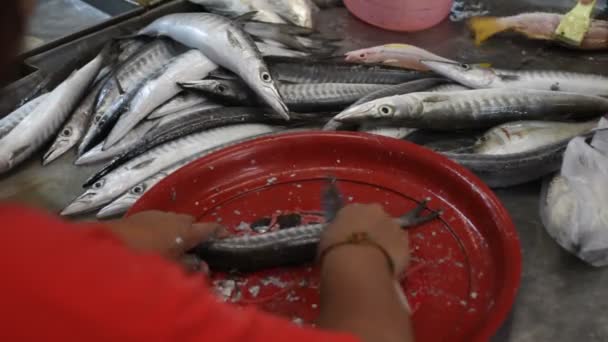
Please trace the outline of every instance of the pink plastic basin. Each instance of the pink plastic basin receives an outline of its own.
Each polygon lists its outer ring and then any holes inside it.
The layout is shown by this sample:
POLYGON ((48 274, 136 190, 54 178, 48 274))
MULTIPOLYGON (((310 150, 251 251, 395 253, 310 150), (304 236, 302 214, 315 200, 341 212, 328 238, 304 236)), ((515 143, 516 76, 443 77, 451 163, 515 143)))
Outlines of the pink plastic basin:
POLYGON ((427 29, 436 25, 445 19, 450 12, 452 6, 453 0, 344 0, 345 5, 351 13, 360 19, 368 23, 385 29, 397 31, 417 31, 427 29))

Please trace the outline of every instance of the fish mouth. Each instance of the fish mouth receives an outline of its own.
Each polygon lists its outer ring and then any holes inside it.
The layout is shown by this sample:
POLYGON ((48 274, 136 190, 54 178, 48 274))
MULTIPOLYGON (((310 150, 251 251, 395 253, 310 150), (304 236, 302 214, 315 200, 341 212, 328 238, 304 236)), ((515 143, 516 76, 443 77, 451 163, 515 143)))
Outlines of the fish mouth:
POLYGON ((376 106, 372 103, 365 103, 360 105, 346 109, 337 115, 332 119, 341 122, 353 122, 357 121, 361 118, 368 116, 373 110, 376 106))
POLYGON ((52 146, 44 155, 42 159, 42 166, 46 166, 57 159, 67 151, 66 146, 59 145, 59 146, 54 147, 52 146))
POLYGON ((90 198, 93 197, 97 194, 95 192, 87 191, 73 201, 60 212, 60 216, 71 216, 79 214, 83 214, 94 210, 98 208, 104 204, 96 204, 94 200, 90 198))
POLYGON ((118 216, 123 214, 128 211, 131 206, 135 203, 135 200, 127 199, 123 199, 125 200, 115 201, 104 207, 97 213, 96 217, 99 219, 105 219, 118 216))
POLYGON ((264 88, 268 90, 264 93, 267 93, 263 97, 266 103, 271 106, 271 108, 285 120, 290 120, 289 111, 288 107, 284 102, 281 96, 276 87, 273 85, 266 88, 264 88))

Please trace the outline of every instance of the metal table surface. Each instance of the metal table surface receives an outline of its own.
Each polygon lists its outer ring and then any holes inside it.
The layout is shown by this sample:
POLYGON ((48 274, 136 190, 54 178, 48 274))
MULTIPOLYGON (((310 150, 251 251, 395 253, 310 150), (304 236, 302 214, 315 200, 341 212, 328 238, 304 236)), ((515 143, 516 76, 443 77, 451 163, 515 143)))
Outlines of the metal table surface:
MULTIPOLYGON (((586 265, 560 248, 548 235, 541 224, 538 211, 540 182, 496 191, 510 212, 519 232, 523 251, 524 268, 521 286, 512 314, 493 341, 573 341, 577 339, 588 341, 608 341, 608 269, 598 269, 586 265)), ((323 11, 319 17, 321 31, 344 37, 344 49, 365 47, 386 43, 407 43, 417 45, 449 58, 472 62, 490 62, 497 67, 558 69, 608 73, 608 53, 582 53, 516 38, 498 38, 481 47, 475 47, 463 24, 447 21, 432 29, 414 34, 395 33, 377 29, 358 21, 341 8, 323 11)), ((40 165, 40 157, 34 158, 9 174, 0 178, 0 200, 20 202, 54 211, 58 210, 81 192, 81 183, 97 167, 77 168, 71 165, 74 155, 69 154, 44 169, 40 165)), ((574 2, 569 0, 518 0, 500 1, 496 0, 483 5, 495 15, 513 14, 523 11, 542 10, 549 2, 551 7, 543 10, 565 10, 574 2)), ((598 7, 605 8, 605 1, 600 1, 598 7)))

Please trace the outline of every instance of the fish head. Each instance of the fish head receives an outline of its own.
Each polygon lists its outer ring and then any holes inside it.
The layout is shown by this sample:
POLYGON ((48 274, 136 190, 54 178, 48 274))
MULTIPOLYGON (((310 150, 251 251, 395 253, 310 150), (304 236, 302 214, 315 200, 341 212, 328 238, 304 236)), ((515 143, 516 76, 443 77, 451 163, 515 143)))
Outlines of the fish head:
POLYGON ((247 83, 251 85, 253 90, 278 114, 284 119, 289 120, 289 110, 285 104, 277 88, 273 77, 268 69, 264 64, 257 67, 257 72, 253 73, 248 73, 250 78, 254 79, 246 79, 247 83))
POLYGON ((485 65, 477 65, 452 62, 428 60, 421 60, 420 62, 431 70, 441 75, 461 84, 471 88, 487 88, 496 80, 497 76, 493 69, 485 65))
POLYGON ((372 47, 370 48, 356 50, 349 52, 345 53, 345 60, 348 62, 371 63, 381 63, 384 59, 382 55, 382 47, 372 47))
POLYGON ((78 142, 79 138, 75 131, 73 126, 69 125, 66 125, 59 134, 55 141, 43 157, 43 165, 47 165, 58 158, 66 152, 78 142))
POLYGON ((99 218, 107 218, 119 215, 124 213, 130 209, 143 195, 151 186, 147 181, 139 184, 133 187, 126 193, 117 199, 100 210, 96 216, 99 218))
POLYGON ((81 195, 71 202, 61 213, 62 216, 67 216, 80 214, 92 211, 99 208, 108 203, 115 198, 112 194, 114 193, 109 185, 104 178, 96 181, 96 182, 81 195))
POLYGON ((400 96, 395 96, 382 98, 350 107, 337 115, 334 119, 341 122, 353 122, 376 121, 392 121, 396 118, 405 119, 418 117, 422 112, 422 103, 417 97, 413 96, 402 95, 400 96))

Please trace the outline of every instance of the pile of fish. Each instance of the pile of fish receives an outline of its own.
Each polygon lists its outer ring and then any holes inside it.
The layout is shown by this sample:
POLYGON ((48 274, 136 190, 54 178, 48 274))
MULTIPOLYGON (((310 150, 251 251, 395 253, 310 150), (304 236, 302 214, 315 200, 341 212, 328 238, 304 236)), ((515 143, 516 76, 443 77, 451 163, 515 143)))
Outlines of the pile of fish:
MULTIPOLYGON (((325 57, 335 52, 337 42, 311 29, 307 20, 283 10, 280 23, 269 23, 262 1, 196 1, 211 10, 241 17, 232 18, 210 13, 176 13, 159 18, 133 36, 109 42, 95 58, 86 62, 55 89, 28 102, 0 121, 0 173, 8 172, 56 138, 42 159, 45 166, 73 149, 77 151, 76 165, 104 163, 85 183, 86 190, 62 211, 65 216, 97 211, 102 219, 123 213, 150 188, 188 162, 227 146, 256 137, 296 129, 355 130, 399 139, 433 135, 443 136, 456 131, 472 139, 471 144, 452 148, 437 148, 440 152, 474 171, 493 187, 509 186, 533 180, 559 169, 568 141, 579 135, 591 135, 601 115, 608 112, 608 77, 553 71, 519 71, 494 69, 487 66, 463 64, 410 45, 394 44, 349 52, 344 62, 325 57), (249 4, 243 8, 233 6, 249 4)), ((301 2, 289 2, 293 7, 301 2)))

